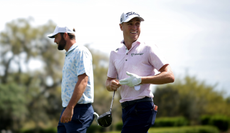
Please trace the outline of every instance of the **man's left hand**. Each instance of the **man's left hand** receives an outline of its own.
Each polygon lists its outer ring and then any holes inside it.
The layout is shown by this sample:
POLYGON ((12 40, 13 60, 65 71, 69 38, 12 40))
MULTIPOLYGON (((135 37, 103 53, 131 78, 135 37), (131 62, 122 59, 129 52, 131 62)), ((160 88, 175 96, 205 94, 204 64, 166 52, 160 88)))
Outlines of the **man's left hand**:
POLYGON ((140 77, 137 75, 132 73, 126 72, 127 75, 131 77, 129 77, 124 79, 119 80, 120 84, 123 85, 128 85, 129 87, 133 87, 140 84, 141 82, 141 77, 140 77))

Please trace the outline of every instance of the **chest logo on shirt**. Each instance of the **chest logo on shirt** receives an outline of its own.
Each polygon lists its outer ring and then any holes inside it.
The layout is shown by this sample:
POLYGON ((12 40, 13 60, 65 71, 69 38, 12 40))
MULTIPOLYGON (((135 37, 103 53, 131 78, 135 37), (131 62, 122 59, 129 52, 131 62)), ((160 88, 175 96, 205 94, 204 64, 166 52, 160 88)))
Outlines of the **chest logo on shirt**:
POLYGON ((131 53, 131 55, 132 57, 138 55, 143 55, 145 53, 131 53))

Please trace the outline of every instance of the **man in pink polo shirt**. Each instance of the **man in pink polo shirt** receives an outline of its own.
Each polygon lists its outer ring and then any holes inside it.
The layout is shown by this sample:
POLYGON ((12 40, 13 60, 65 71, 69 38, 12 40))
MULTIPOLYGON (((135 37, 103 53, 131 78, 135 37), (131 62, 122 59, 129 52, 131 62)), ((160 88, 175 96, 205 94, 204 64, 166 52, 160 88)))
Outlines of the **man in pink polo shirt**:
POLYGON ((169 65, 163 58, 161 54, 157 48, 153 44, 148 45, 138 40, 141 31, 140 24, 144 19, 138 14, 134 12, 126 12, 121 15, 120 22, 120 28, 123 33, 124 40, 121 43, 124 45, 121 47, 116 49, 115 51, 111 51, 110 56, 109 67, 107 75, 108 77, 106 81, 106 87, 108 91, 116 91, 120 86, 120 93, 121 97, 120 102, 122 106, 122 116, 123 124, 122 133, 129 133, 133 132, 138 133, 146 133, 150 127, 154 124, 157 111, 154 110, 153 95, 150 88, 150 84, 164 84, 174 82, 174 76, 169 65), (158 70, 159 74, 155 75, 154 69, 158 70))

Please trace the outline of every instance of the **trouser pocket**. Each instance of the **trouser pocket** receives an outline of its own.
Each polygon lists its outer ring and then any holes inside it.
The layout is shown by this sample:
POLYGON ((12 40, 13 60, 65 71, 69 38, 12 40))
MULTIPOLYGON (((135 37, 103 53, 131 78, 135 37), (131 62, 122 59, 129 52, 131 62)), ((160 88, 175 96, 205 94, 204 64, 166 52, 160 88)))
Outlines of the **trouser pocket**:
POLYGON ((152 121, 151 125, 154 125, 157 113, 157 110, 154 109, 154 105, 153 108, 152 113, 153 111, 152 121))

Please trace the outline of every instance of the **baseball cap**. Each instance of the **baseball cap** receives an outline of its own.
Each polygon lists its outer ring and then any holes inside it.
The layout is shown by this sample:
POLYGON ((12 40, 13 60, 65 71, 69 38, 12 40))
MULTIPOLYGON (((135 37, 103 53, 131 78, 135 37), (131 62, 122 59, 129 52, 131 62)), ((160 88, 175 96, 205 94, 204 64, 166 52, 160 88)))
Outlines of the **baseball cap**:
POLYGON ((141 21, 145 21, 144 20, 142 17, 141 18, 139 14, 131 11, 130 12, 126 12, 122 13, 122 14, 120 18, 120 24, 124 22, 127 22, 136 17, 140 19, 141 21))
POLYGON ((53 33, 49 34, 48 37, 50 38, 54 38, 55 35, 59 33, 70 33, 75 34, 75 31, 74 31, 69 28, 65 26, 64 27, 56 26, 56 27, 53 33))

